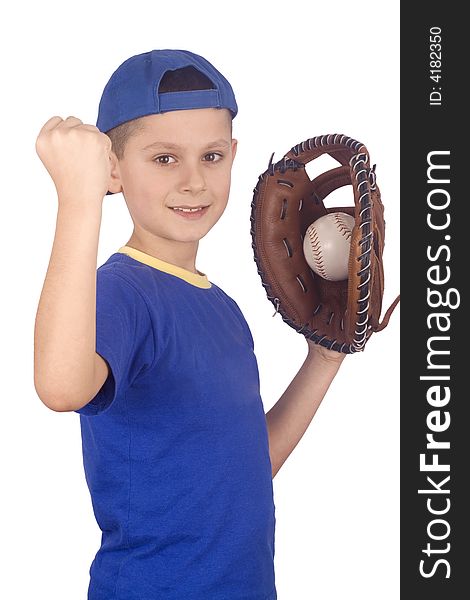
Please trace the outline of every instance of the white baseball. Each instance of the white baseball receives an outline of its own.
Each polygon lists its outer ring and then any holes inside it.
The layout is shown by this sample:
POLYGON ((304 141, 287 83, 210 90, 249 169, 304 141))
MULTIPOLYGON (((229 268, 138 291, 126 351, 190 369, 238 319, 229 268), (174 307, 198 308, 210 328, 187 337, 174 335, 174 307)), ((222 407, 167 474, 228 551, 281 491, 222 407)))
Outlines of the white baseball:
POLYGON ((306 260, 312 270, 326 280, 338 281, 347 279, 351 235, 355 220, 351 215, 341 212, 333 212, 319 218, 308 227, 303 242, 303 249, 306 260))

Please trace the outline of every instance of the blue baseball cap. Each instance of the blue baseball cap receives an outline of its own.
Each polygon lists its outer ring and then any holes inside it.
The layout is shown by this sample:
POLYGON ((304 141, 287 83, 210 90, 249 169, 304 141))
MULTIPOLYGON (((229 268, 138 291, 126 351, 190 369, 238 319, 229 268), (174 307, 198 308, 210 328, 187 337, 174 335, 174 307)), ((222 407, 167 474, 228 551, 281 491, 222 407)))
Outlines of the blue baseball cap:
MULTIPOLYGON (((169 49, 151 51, 130 57, 121 64, 112 75, 105 87, 100 100, 96 127, 104 133, 123 123, 143 116, 177 110, 208 108, 225 108, 229 110, 233 118, 237 115, 238 109, 233 90, 227 79, 205 58, 187 50, 169 49), (209 78, 213 85, 213 89, 158 93, 161 80, 165 72, 191 66, 209 78)), ((108 190, 107 195, 114 194, 108 190)))

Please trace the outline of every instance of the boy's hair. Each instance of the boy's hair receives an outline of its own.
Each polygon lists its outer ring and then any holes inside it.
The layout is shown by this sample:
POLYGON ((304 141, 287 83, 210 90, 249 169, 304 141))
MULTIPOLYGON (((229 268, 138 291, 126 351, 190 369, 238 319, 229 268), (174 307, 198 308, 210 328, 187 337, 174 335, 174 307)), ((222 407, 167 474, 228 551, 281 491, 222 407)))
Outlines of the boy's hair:
MULTIPOLYGON (((213 89, 215 88, 209 78, 192 66, 182 68, 171 71, 167 71, 162 78, 158 89, 159 93, 213 89)), ((106 132, 112 143, 112 149, 119 161, 123 159, 125 147, 127 142, 131 136, 143 130, 144 126, 141 117, 124 123, 106 132)), ((232 118, 229 122, 232 123, 232 118)))

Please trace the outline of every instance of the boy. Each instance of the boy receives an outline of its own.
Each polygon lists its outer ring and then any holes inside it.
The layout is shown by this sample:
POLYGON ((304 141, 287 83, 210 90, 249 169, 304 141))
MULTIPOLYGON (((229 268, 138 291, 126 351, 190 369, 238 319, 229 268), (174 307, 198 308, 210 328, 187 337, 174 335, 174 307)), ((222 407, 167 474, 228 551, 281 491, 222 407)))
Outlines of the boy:
POLYGON ((38 308, 35 332, 35 387, 40 398, 51 410, 80 413, 84 468, 95 514, 103 540, 90 568, 88 600, 275 600, 274 559, 275 511, 272 480, 305 431, 345 356, 308 342, 308 355, 297 376, 266 416, 260 396, 258 371, 251 332, 237 304, 195 266, 198 243, 222 216, 229 197, 231 169, 238 143, 232 136, 232 121, 238 109, 230 83, 204 58, 184 50, 155 50, 129 58, 116 70, 105 88, 100 103, 97 127, 83 124, 79 119, 54 117, 45 123, 36 142, 37 152, 56 185, 59 203, 56 232, 49 265, 38 308), (135 227, 129 241, 96 270, 97 253, 103 196, 122 191, 135 227))

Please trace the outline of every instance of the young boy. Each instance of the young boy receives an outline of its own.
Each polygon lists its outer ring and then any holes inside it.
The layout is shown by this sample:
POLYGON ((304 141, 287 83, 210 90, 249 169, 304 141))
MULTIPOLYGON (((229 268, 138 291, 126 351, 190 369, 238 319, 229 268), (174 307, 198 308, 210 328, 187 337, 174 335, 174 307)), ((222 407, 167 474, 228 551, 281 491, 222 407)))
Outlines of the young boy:
POLYGON ((58 191, 58 212, 55 239, 36 318, 35 337, 35 387, 43 403, 54 411, 74 411, 80 414, 84 468, 96 519, 102 533, 102 543, 90 567, 88 600, 275 600, 274 553, 275 514, 272 480, 306 430, 345 356, 308 341, 308 355, 298 374, 272 409, 265 415, 260 393, 258 369, 251 332, 237 303, 195 266, 198 243, 222 216, 229 197, 231 169, 238 143, 232 136, 232 121, 238 110, 232 88, 224 76, 202 57, 184 50, 155 50, 129 58, 114 72, 102 95, 96 128, 74 117, 49 119, 41 130, 35 146, 58 191), (122 191, 134 224, 131 239, 96 270, 97 253, 103 196, 122 191))

